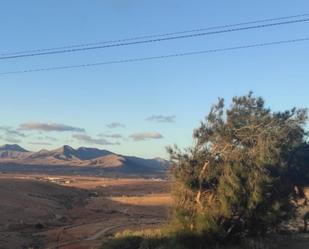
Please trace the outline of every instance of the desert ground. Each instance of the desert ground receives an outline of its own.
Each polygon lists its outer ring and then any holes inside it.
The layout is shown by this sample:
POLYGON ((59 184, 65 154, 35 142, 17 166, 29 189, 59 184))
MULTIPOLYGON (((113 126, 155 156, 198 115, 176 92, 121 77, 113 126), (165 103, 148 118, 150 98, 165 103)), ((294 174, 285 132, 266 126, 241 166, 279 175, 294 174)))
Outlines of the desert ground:
POLYGON ((125 179, 79 176, 40 175, 0 174, 0 249, 25 248, 49 248, 78 249, 99 248, 103 237, 127 229, 135 229, 154 228, 166 223, 169 213, 169 207, 172 201, 169 194, 170 184, 168 180, 156 179, 125 179))

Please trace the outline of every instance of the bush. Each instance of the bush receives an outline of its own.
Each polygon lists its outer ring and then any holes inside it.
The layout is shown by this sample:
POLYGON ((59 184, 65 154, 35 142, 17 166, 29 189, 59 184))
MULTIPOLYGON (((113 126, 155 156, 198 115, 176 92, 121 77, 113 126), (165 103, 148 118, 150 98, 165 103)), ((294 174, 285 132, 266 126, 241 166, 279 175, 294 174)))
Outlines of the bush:
POLYGON ((128 237, 116 238, 109 238, 104 240, 101 247, 103 249, 138 249, 142 240, 142 237, 136 236, 126 236, 128 237))
POLYGON ((112 238, 110 238, 103 243, 101 249, 170 249, 275 249, 280 248, 277 244, 276 239, 270 238, 256 238, 254 239, 250 238, 242 241, 242 243, 238 244, 229 243, 228 245, 220 245, 217 243, 211 243, 203 236, 198 236, 192 233, 183 234, 167 233, 165 228, 162 232, 158 229, 153 230, 149 229, 135 232, 137 231, 131 231, 127 230, 123 232, 117 234, 112 238))

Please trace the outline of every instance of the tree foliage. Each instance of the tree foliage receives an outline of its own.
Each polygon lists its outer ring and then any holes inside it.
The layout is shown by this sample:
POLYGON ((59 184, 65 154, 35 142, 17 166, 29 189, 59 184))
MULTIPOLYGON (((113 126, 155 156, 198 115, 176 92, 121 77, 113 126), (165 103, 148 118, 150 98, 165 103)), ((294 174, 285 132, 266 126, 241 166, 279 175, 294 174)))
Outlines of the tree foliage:
POLYGON ((265 233, 270 230, 278 227, 281 222, 294 216, 297 209, 297 200, 304 197, 303 187, 309 182, 308 172, 309 168, 308 161, 304 161, 305 141, 306 133, 304 129, 307 118, 307 110, 294 108, 283 112, 274 112, 265 107, 264 100, 250 93, 247 95, 233 98, 230 106, 226 108, 223 99, 219 99, 217 104, 212 107, 207 117, 194 132, 195 143, 192 147, 183 152, 176 148, 169 148, 173 165, 174 187, 173 194, 175 201, 174 221, 180 230, 193 232, 197 234, 224 239, 234 237, 265 233))

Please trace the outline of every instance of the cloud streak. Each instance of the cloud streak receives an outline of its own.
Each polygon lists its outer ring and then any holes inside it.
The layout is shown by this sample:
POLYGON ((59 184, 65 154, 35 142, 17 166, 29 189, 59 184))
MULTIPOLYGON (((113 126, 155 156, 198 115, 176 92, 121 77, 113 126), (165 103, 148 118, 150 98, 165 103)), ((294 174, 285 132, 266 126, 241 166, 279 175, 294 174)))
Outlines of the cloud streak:
POLYGON ((140 133, 135 133, 131 135, 130 134, 130 138, 131 138, 135 141, 143 141, 153 139, 162 139, 163 137, 160 133, 156 132, 142 132, 140 133))
POLYGON ((1 139, 7 142, 12 143, 20 143, 21 141, 21 140, 11 137, 1 137, 0 135, 0 139, 1 139))
POLYGON ((119 139, 124 137, 120 134, 118 133, 114 133, 116 134, 98 134, 99 137, 103 137, 108 138, 119 139))
POLYGON ((20 138, 23 138, 27 136, 23 133, 8 126, 0 126, 0 132, 1 132, 3 136, 0 136, 0 140, 1 139, 9 143, 19 143, 21 142, 20 138))
POLYGON ((59 140, 53 137, 47 136, 41 136, 36 138, 39 140, 46 140, 53 141, 54 142, 59 140))
POLYGON ((34 145, 48 146, 53 145, 51 143, 45 142, 29 142, 29 144, 34 145))
POLYGON ((111 123, 106 125, 106 127, 107 127, 111 129, 119 128, 123 128, 126 126, 124 124, 117 122, 113 122, 111 123))
POLYGON ((23 133, 17 130, 12 128, 13 127, 5 126, 0 126, 0 131, 4 132, 6 134, 4 135, 15 137, 25 137, 27 136, 23 133))
POLYGON ((144 120, 152 122, 165 123, 174 123, 175 121, 176 116, 174 115, 167 116, 161 115, 153 115, 149 117, 144 120))
POLYGON ((114 143, 107 140, 103 138, 94 138, 88 135, 84 134, 73 134, 72 136, 73 138, 85 143, 89 144, 104 145, 118 145, 121 143, 114 143))
POLYGON ((60 132, 85 132, 85 129, 83 128, 75 127, 63 124, 51 123, 46 123, 34 122, 32 123, 24 123, 20 125, 20 129, 23 130, 32 130, 48 132, 53 132, 51 131, 60 132))

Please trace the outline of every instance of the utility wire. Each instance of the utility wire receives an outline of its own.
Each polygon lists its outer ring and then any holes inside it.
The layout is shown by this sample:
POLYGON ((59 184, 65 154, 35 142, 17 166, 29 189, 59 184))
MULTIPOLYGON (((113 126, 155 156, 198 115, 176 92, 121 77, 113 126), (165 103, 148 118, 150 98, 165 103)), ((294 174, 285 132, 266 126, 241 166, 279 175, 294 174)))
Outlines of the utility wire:
POLYGON ((260 23, 276 21, 289 19, 296 18, 303 18, 309 16, 308 12, 304 14, 294 15, 275 18, 264 19, 252 21, 233 24, 229 24, 209 27, 189 30, 174 32, 159 34, 140 36, 122 39, 113 40, 96 42, 71 45, 57 47, 37 49, 14 52, 4 53, 0 54, 1 57, 5 56, 22 54, 35 53, 50 51, 55 50, 60 50, 72 48, 85 47, 100 45, 111 43, 118 43, 136 40, 146 39, 150 39, 168 36, 184 34, 189 33, 199 32, 218 29, 229 28, 240 26, 256 24, 260 23))
POLYGON ((184 53, 179 53, 164 55, 148 57, 143 57, 126 59, 106 61, 104 62, 93 63, 74 65, 63 66, 49 67, 33 69, 22 70, 5 72, 0 72, 0 75, 27 73, 46 71, 61 70, 79 68, 84 68, 96 66, 100 66, 114 64, 131 63, 135 62, 155 60, 160 59, 164 59, 176 57, 189 56, 203 54, 215 53, 220 52, 238 50, 243 49, 263 47, 277 45, 309 41, 309 37, 289 40, 285 40, 270 42, 251 44, 238 46, 234 47, 220 48, 207 50, 186 52, 184 53))
POLYGON ((240 31, 249 30, 277 26, 289 24, 301 23, 309 21, 309 17, 304 19, 301 19, 286 21, 270 23, 266 24, 262 24, 251 26, 237 28, 233 28, 213 31, 207 32, 198 33, 182 35, 168 37, 152 39, 137 41, 118 43, 106 45, 102 45, 89 47, 77 48, 59 50, 25 54, 4 56, 0 57, 0 60, 14 59, 18 58, 27 57, 40 56, 44 55, 59 54, 76 52, 101 49, 114 47, 118 47, 132 45, 151 43, 172 40, 189 38, 206 36, 207 35, 212 35, 240 31))

